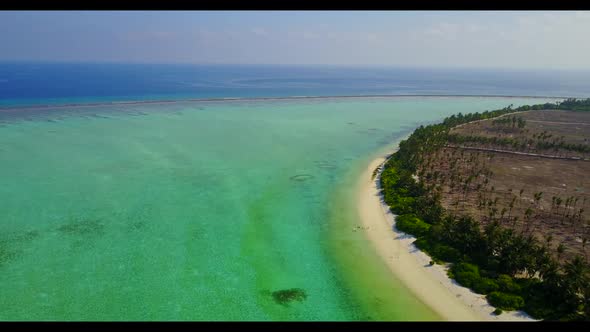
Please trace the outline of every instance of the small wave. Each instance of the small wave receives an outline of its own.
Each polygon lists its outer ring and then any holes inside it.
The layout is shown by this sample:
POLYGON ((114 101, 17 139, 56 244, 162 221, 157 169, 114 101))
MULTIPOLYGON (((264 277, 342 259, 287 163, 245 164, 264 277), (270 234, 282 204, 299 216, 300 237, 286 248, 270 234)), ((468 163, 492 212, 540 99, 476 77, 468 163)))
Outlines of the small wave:
POLYGON ((329 169, 334 169, 338 167, 333 163, 325 161, 316 161, 315 163, 318 168, 329 169))
POLYGON ((560 97, 556 96, 541 96, 497 95, 456 95, 434 94, 363 94, 361 95, 341 95, 319 96, 293 96, 271 97, 229 97, 207 98, 174 99, 164 100, 141 100, 82 103, 50 104, 28 105, 16 106, 18 105, 8 105, 0 106, 0 112, 4 111, 21 110, 25 109, 30 110, 60 108, 105 106, 116 105, 132 105, 155 104, 181 103, 194 102, 213 102, 236 101, 255 101, 278 100, 314 99, 318 100, 327 99, 344 99, 367 98, 393 98, 416 97, 449 98, 453 97, 472 98, 520 98, 543 99, 553 99, 558 100, 572 98, 567 96, 560 97))

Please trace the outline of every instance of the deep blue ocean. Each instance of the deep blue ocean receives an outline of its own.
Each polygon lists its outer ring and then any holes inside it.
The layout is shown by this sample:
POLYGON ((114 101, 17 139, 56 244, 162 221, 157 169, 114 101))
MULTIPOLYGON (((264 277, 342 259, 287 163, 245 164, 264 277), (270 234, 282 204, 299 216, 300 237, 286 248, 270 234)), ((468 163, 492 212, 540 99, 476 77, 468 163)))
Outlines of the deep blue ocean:
POLYGON ((523 71, 463 69, 432 69, 323 66, 237 65, 158 65, 136 64, 36 63, 5 63, 0 63, 0 107, 19 105, 60 104, 95 102, 190 99, 211 98, 236 98, 316 96, 393 95, 498 95, 521 96, 590 97, 590 71, 529 70, 523 71))

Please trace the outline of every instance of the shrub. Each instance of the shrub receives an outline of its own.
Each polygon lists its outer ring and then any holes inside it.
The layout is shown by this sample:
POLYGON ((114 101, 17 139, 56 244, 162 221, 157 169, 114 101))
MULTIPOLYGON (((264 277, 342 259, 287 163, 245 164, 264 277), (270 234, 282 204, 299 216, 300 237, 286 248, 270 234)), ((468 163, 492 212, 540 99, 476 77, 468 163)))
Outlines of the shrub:
POLYGON ((455 264, 454 264, 451 269, 455 272, 472 272, 478 275, 479 277, 479 270, 478 266, 468 263, 463 262, 455 264))
POLYGON ((519 294, 520 294, 521 290, 521 287, 509 276, 504 274, 500 274, 496 280, 498 287, 499 285, 499 290, 506 293, 519 294))
MULTIPOLYGON (((427 238, 423 237, 419 237, 414 243, 418 249, 428 254, 431 257, 433 264, 430 265, 439 264, 443 264, 447 261, 445 256, 441 257, 437 251, 438 245, 434 244, 427 238)), ((449 272, 450 274, 450 269, 449 272)))
POLYGON ((494 291, 487 295, 487 298, 491 305, 504 310, 516 310, 522 308, 524 305, 524 299, 520 296, 494 291))
POLYGON ((432 255, 431 252, 431 245, 429 241, 425 238, 421 237, 418 237, 413 243, 417 248, 428 253, 432 255))
POLYGON ((499 315, 503 313, 503 310, 498 308, 496 308, 493 313, 496 315, 499 315))
POLYGON ((488 294, 492 292, 497 291, 499 288, 498 284, 492 279, 482 277, 472 282, 472 288, 476 293, 483 294, 488 294))
POLYGON ((436 245, 433 249, 432 251, 433 255, 437 257, 438 259, 449 262, 453 262, 453 263, 458 261, 462 258, 462 254, 456 249, 447 245, 436 245))
POLYGON ((453 274, 455 278, 454 279, 460 284, 466 287, 471 288, 472 288, 475 283, 479 281, 480 277, 478 274, 472 272, 466 271, 461 271, 459 272, 454 272, 453 274))
POLYGON ((396 195, 390 199, 392 200, 386 202, 390 205, 393 212, 399 215, 410 214, 414 212, 414 204, 415 198, 404 196, 396 195))
POLYGON ((456 263, 451 267, 449 276, 453 278, 460 284, 471 289, 481 278, 479 271, 479 268, 475 265, 467 263, 461 262, 463 263, 456 263))
POLYGON ((429 232, 430 225, 412 214, 404 214, 396 218, 396 227, 400 230, 418 237, 425 235, 429 232))

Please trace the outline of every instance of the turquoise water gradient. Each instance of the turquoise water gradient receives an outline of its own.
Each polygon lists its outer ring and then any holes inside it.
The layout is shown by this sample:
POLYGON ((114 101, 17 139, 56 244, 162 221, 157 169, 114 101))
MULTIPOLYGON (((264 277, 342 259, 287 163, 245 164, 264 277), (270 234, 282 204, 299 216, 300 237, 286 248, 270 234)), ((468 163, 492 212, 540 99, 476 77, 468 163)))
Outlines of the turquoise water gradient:
POLYGON ((399 98, 377 98, 154 104, 63 109, 40 113, 0 115, 0 320, 435 320, 440 318, 406 290, 384 267, 360 232, 353 233, 350 226, 357 223, 353 189, 361 171, 372 157, 421 124, 435 121, 453 113, 479 111, 520 104, 545 102, 518 98, 399 98), (301 287, 307 294, 306 300, 283 305, 274 302, 271 291, 301 287))

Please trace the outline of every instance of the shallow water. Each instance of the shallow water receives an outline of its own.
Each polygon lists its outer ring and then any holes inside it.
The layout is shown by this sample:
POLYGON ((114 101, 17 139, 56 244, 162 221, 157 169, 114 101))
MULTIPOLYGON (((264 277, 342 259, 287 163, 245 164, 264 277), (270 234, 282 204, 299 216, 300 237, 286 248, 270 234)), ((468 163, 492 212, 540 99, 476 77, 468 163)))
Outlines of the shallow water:
POLYGON ((519 98, 451 98, 400 97, 376 98, 157 104, 58 109, 40 112, 0 112, 0 309, 0 320, 436 320, 440 318, 408 292, 383 266, 360 232, 353 233, 350 226, 356 223, 353 195, 358 176, 371 158, 419 125, 437 121, 448 115, 544 101, 519 98), (289 301, 279 302, 274 292, 298 288, 305 294, 289 301))

